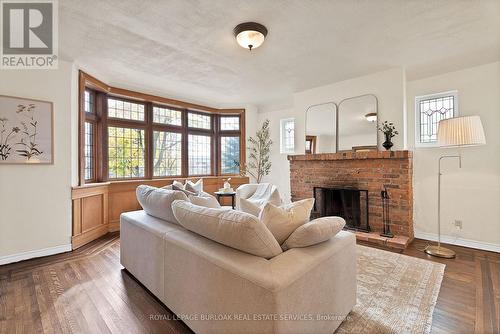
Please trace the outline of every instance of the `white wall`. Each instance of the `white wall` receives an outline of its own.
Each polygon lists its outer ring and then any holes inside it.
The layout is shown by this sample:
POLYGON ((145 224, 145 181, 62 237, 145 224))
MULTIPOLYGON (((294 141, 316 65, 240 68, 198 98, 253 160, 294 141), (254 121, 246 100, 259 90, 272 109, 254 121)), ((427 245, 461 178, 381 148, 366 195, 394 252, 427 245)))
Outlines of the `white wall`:
MULTIPOLYGON (((288 109, 259 113, 258 122, 262 123, 266 118, 270 120, 272 138, 274 142, 271 153, 271 159, 273 166, 270 175, 263 180, 274 183, 279 187, 282 197, 286 202, 290 201, 289 164, 286 154, 280 154, 279 142, 280 124, 280 119, 287 118, 295 118, 295 154, 303 154, 305 150, 305 112, 309 106, 321 103, 332 102, 338 103, 347 98, 367 94, 374 94, 378 100, 378 112, 380 121, 388 120, 393 122, 401 134, 394 139, 394 149, 404 149, 404 121, 405 117, 404 102, 404 71, 398 68, 319 87, 294 94, 293 107, 288 109)), ((384 139, 379 135, 379 147, 384 139)))
POLYGON ((72 112, 71 89, 75 73, 70 63, 59 61, 59 70, 0 70, 0 94, 51 101, 54 105, 54 165, 0 165, 0 264, 38 255, 70 250, 71 226, 71 163, 72 112), (39 251, 35 255, 32 251, 39 251))
MULTIPOLYGON (((414 108, 416 96, 458 89, 459 115, 477 115, 481 117, 488 145, 462 149, 463 160, 462 169, 458 168, 457 160, 446 161, 443 165, 444 174, 442 180, 442 232, 447 242, 459 238, 458 242, 467 243, 465 239, 498 245, 497 251, 500 250, 500 62, 498 62, 446 74, 408 82, 407 87, 407 99, 409 123, 409 145, 414 148, 415 138, 415 117, 414 108), (460 232, 454 226, 454 220, 462 220, 463 228, 460 232)), ((429 148, 416 148, 414 156, 414 218, 417 237, 437 233, 437 182, 438 160, 440 155, 458 153, 453 149, 429 148)))

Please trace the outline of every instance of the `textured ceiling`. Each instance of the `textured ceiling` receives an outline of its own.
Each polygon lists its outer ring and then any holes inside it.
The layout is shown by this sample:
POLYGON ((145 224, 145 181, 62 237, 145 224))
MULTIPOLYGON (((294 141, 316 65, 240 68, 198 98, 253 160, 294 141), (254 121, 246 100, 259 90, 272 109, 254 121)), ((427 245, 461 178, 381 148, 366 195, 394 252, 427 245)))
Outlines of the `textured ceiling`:
POLYGON ((346 0, 342 1, 306 0, 199 0, 140 1, 136 0, 64 0, 60 3, 60 54, 63 59, 75 61, 85 69, 111 84, 217 106, 240 106, 248 104, 263 106, 277 105, 290 100, 294 92, 398 66, 406 66, 408 78, 417 78, 489 62, 500 59, 500 0, 346 0), (263 46, 250 53, 238 46, 232 34, 233 26, 250 19, 268 26, 269 34, 263 46))

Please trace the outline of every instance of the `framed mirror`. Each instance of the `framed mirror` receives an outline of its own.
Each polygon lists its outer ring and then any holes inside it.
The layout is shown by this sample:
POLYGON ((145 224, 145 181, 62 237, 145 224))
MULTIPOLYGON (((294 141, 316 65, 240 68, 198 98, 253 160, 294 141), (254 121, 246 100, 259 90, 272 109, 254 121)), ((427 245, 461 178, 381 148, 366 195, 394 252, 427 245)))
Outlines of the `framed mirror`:
POLYGON ((305 150, 306 154, 328 153, 332 153, 336 152, 336 133, 337 105, 331 101, 327 103, 319 104, 310 106, 306 111, 306 117, 305 150))
POLYGON ((337 151, 354 150, 377 150, 378 134, 377 128, 378 122, 378 102, 376 96, 372 94, 367 94, 342 100, 339 104, 338 108, 337 123, 337 151))

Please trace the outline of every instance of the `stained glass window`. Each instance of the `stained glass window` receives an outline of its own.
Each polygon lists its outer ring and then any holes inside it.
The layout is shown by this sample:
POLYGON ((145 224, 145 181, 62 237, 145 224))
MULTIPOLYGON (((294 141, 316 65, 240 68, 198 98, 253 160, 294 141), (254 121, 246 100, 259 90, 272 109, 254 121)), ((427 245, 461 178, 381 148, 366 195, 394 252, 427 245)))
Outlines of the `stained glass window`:
POLYGON ((239 122, 240 118, 237 116, 222 116, 220 117, 221 129, 223 131, 235 131, 239 130, 240 126, 239 122))
POLYGON ((159 131, 153 131, 153 137, 154 153, 153 170, 154 176, 178 176, 182 174, 181 170, 182 166, 182 134, 173 132, 159 131))
POLYGON ((281 153, 293 153, 294 151, 294 144, 295 136, 294 134, 295 122, 293 118, 291 119, 283 119, 280 121, 281 129, 280 143, 281 153))
POLYGON ((145 115, 144 110, 144 106, 143 104, 111 98, 108 98, 108 116, 112 118, 119 118, 123 119, 132 120, 144 121, 144 117, 145 115))
POLYGON ((144 130, 131 128, 113 127, 109 126, 108 129, 108 160, 109 178, 113 179, 120 178, 125 178, 144 177, 145 173, 145 161, 144 130))
POLYGON ((94 124, 89 122, 85 122, 85 131, 84 138, 85 136, 84 151, 84 168, 85 180, 90 180, 94 179, 94 144, 93 140, 94 136, 94 124))
POLYGON ((435 94, 421 97, 417 97, 416 102, 417 132, 418 130, 417 139, 417 144, 437 144, 437 135, 439 122, 444 119, 452 118, 457 116, 456 103, 457 96, 456 92, 449 92, 451 93, 435 94))
POLYGON ((188 126, 192 128, 209 129, 211 129, 211 117, 212 116, 193 113, 188 113, 188 126))
POLYGON ((211 137, 204 135, 196 135, 188 134, 188 165, 189 175, 211 175, 211 137))
POLYGON ((239 166, 240 158, 240 137, 232 137, 222 136, 221 139, 221 168, 222 174, 238 174, 240 170, 239 166))
POLYGON ((153 123, 181 126, 182 122, 182 112, 178 110, 161 107, 154 106, 153 109, 153 123))

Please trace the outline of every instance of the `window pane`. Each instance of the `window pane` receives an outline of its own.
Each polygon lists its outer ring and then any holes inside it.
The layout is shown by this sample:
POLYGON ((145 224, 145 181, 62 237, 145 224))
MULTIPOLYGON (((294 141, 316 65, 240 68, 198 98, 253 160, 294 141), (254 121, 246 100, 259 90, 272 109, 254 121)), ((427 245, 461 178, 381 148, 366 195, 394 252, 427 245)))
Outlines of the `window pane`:
POLYGON ((168 108, 156 107, 157 106, 153 107, 153 121, 154 123, 174 125, 181 126, 182 122, 182 115, 181 111, 169 109, 168 108))
POLYGON ((108 158, 109 178, 119 178, 144 177, 145 173, 145 160, 144 137, 144 130, 136 129, 113 127, 108 127, 108 158))
POLYGON ((418 102, 418 109, 420 121, 420 137, 419 139, 420 143, 433 143, 437 142, 437 137, 438 125, 441 120, 454 117, 455 113, 454 103, 455 101, 454 95, 447 95, 434 98, 422 99, 418 102))
POLYGON ((85 136, 84 151, 84 170, 85 180, 92 180, 94 177, 94 172, 93 167, 94 163, 93 144, 94 146, 93 140, 94 128, 93 123, 85 122, 85 131, 84 138, 85 136))
POLYGON ((131 120, 135 120, 144 121, 144 105, 142 104, 126 101, 110 98, 108 98, 108 117, 115 118, 119 118, 131 120))
POLYGON ((193 128, 210 129, 211 129, 211 116, 198 114, 190 113, 188 113, 188 126, 193 128))
POLYGON ((86 113, 94 113, 94 95, 91 91, 87 90, 85 90, 84 97, 84 109, 86 113))
POLYGON ((188 137, 188 157, 189 175, 207 175, 211 174, 211 136, 195 135, 191 135, 191 133, 188 137))
POLYGON ((221 137, 221 170, 223 174, 239 174, 240 152, 240 137, 221 137))
POLYGON ((225 116, 220 118, 221 124, 221 129, 222 131, 231 130, 239 130, 240 125, 239 122, 240 118, 238 116, 234 116, 228 117, 225 116))
POLYGON ((154 171, 154 176, 177 176, 182 174, 181 169, 182 155, 181 151, 182 143, 182 134, 173 132, 155 131, 153 133, 154 155, 153 167, 154 171))

